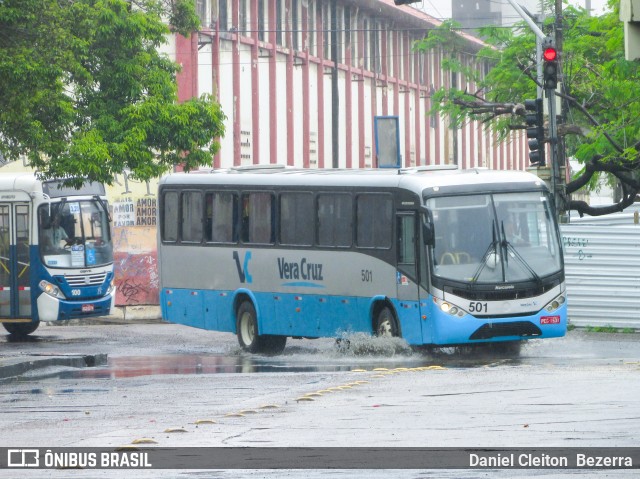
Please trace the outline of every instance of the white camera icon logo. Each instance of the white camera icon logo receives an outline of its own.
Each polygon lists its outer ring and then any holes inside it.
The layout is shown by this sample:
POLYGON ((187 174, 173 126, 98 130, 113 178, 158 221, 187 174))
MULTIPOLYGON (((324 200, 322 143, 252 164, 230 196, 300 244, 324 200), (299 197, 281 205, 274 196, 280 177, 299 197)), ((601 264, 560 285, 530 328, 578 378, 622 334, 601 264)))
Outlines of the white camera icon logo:
POLYGON ((23 468, 28 467, 39 467, 39 449, 8 449, 8 458, 7 467, 19 467, 23 468))

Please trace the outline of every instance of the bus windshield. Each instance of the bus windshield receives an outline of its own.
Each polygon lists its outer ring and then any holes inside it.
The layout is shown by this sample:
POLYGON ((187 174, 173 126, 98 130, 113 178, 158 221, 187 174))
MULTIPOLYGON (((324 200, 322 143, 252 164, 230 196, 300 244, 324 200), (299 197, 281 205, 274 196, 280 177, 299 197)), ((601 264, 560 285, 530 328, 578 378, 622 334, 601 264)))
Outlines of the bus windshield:
POLYGON ((113 255, 108 216, 103 206, 98 200, 76 200, 45 204, 40 206, 38 215, 39 229, 39 242, 41 249, 41 255, 46 266, 62 268, 92 267, 112 263, 113 255))
POLYGON ((548 196, 540 192, 517 192, 509 193, 440 197, 427 199, 427 207, 431 212, 434 234, 434 242, 432 246, 432 273, 439 278, 462 282, 481 283, 496 283, 533 281, 561 271, 562 266, 561 247, 553 218, 553 213, 548 196))

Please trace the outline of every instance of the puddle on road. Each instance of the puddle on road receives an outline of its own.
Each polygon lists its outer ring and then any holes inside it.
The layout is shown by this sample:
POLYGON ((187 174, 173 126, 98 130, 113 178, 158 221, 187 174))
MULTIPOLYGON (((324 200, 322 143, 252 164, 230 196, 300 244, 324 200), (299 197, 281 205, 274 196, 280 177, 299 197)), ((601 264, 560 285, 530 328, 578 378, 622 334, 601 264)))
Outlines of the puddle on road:
MULTIPOLYGON (((367 367, 361 364, 355 365, 319 364, 293 364, 289 362, 272 361, 267 358, 253 357, 248 357, 188 355, 172 355, 167 356, 116 357, 110 358, 106 367, 74 370, 61 372, 59 378, 87 378, 110 379, 157 375, 186 375, 209 374, 241 373, 298 372, 325 372, 346 371, 367 367)), ((385 367, 389 368, 398 367, 406 367, 405 363, 391 363, 385 362, 385 367)), ((376 363, 375 368, 380 364, 376 363)), ((369 366, 374 367, 374 363, 369 366)))
POLYGON ((110 357, 106 366, 61 372, 59 378, 68 378, 115 379, 159 375, 193 375, 247 373, 270 373, 329 372, 350 371, 358 369, 372 370, 376 368, 384 368, 388 369, 439 366, 450 368, 473 368, 504 364, 515 364, 517 360, 489 358, 485 357, 461 357, 454 355, 431 357, 423 355, 396 358, 380 357, 361 358, 357 361, 337 360, 333 358, 320 357, 312 359, 308 356, 301 357, 297 355, 272 357, 240 355, 185 355, 134 356, 110 357))
POLYGON ((464 351, 449 348, 433 351, 417 350, 398 338, 378 338, 359 333, 341 336, 339 341, 314 341, 310 340, 290 341, 282 355, 273 356, 253 355, 243 352, 240 348, 227 345, 215 351, 204 351, 198 346, 191 348, 182 344, 178 350, 160 354, 143 348, 137 355, 114 354, 102 355, 104 359, 94 367, 67 368, 47 373, 47 377, 56 377, 62 379, 113 379, 163 375, 233 374, 244 373, 269 373, 338 372, 359 369, 372 370, 376 368, 388 369, 439 366, 450 368, 470 368, 516 364, 518 360, 499 357, 480 350, 464 351))

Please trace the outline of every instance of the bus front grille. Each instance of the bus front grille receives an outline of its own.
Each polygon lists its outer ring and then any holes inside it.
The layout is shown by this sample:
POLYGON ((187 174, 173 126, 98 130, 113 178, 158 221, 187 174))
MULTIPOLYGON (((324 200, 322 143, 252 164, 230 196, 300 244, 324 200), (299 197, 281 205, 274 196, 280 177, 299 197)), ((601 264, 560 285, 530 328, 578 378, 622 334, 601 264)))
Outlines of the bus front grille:
POLYGON ((529 321, 515 321, 517 322, 495 323, 489 323, 485 324, 479 328, 470 336, 469 340, 475 340, 490 339, 498 337, 516 336, 525 337, 531 337, 540 336, 542 332, 539 327, 529 321))
POLYGON ((78 275, 66 276, 64 277, 66 281, 71 287, 92 286, 97 286, 103 284, 106 278, 107 274, 106 272, 102 273, 83 275, 78 275))
POLYGON ((539 296, 552 289, 556 286, 556 283, 551 283, 543 286, 523 289, 516 289, 504 291, 486 290, 473 290, 462 288, 445 288, 445 291, 452 294, 471 301, 500 301, 531 298, 539 296))

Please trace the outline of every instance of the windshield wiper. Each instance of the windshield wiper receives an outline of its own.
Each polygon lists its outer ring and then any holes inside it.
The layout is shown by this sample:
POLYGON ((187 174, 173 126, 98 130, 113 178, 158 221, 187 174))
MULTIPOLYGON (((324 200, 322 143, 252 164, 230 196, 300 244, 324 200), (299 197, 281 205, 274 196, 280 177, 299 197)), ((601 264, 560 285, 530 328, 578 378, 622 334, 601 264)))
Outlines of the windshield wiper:
MULTIPOLYGON (((508 262, 508 253, 511 252, 515 258, 519 260, 519 261, 529 273, 535 280, 539 284, 541 284, 541 278, 521 255, 513 245, 507 240, 504 229, 504 222, 501 223, 502 229, 502 238, 501 245, 504 251, 505 262, 508 262)), ((505 277, 503 274, 503 278, 505 277)), ((504 263, 503 268, 504 270, 504 263)))
POLYGON ((59 203, 59 205, 57 206, 54 218, 51 218, 51 202, 48 203, 50 221, 52 221, 56 219, 61 219, 62 217, 62 212, 67 201, 67 197, 63 197, 59 203))
POLYGON ((106 215, 108 222, 111 222, 112 220, 106 204, 105 203, 99 195, 94 195, 94 199, 99 202, 99 203, 102 207, 106 215))
POLYGON ((475 284, 482 272, 487 265, 489 258, 492 253, 497 254, 497 248, 496 250, 497 240, 496 233, 495 220, 493 220, 492 225, 492 241, 489 245, 482 258, 479 265, 474 274, 471 280, 471 288, 475 288, 475 284))

